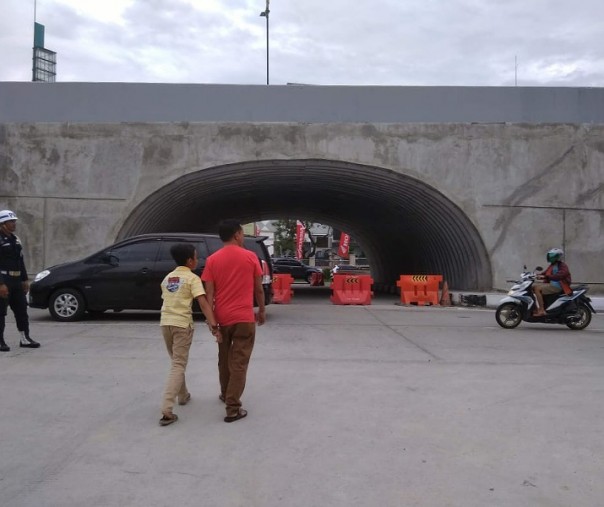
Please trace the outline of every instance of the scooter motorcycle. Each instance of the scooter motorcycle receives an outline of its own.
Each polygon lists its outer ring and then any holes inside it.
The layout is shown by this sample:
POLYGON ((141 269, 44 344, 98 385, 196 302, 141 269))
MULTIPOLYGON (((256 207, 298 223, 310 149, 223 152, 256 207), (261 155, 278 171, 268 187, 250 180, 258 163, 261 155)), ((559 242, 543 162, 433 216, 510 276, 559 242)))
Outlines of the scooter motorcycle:
POLYGON ((580 285, 572 288, 572 294, 544 295, 544 303, 546 315, 537 317, 532 314, 537 307, 537 303, 532 288, 537 276, 537 272, 543 271, 541 267, 536 267, 534 272, 526 271, 526 265, 520 279, 521 280, 507 280, 514 283, 507 296, 502 299, 497 307, 495 317, 498 324, 503 328, 512 329, 516 327, 523 321, 533 323, 562 324, 573 330, 583 330, 591 323, 592 315, 596 313, 591 303, 591 299, 585 295, 589 288, 585 285, 580 285))

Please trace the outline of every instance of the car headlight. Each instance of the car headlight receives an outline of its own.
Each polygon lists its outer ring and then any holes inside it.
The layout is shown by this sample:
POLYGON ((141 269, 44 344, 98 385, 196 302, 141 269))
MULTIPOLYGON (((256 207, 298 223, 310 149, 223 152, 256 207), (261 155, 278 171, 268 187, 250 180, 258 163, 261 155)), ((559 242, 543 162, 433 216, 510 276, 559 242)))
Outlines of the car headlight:
POLYGON ((38 282, 46 277, 50 274, 50 270, 44 270, 40 272, 35 276, 34 282, 38 282))

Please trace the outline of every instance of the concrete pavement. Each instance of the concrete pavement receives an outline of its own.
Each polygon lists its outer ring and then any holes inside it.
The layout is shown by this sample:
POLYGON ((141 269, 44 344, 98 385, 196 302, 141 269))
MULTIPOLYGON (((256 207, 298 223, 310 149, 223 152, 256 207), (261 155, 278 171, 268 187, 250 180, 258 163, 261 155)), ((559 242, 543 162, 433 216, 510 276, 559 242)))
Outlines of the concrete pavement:
POLYGON ((400 307, 381 297, 368 307, 340 307, 299 294, 291 305, 270 305, 268 323, 260 329, 243 400, 250 416, 233 424, 223 423, 224 408, 217 398, 216 347, 205 327, 199 322, 186 378, 194 399, 188 406, 176 408, 181 420, 166 428, 158 427, 159 405, 169 363, 158 330, 158 314, 132 313, 108 314, 99 319, 67 324, 52 322, 45 311, 32 310, 32 332, 43 345, 39 350, 18 349, 12 318, 5 333, 14 350, 0 355, 0 401, 2 408, 0 448, 0 492, 2 507, 209 506, 456 506, 465 507, 542 505, 593 507, 604 499, 604 441, 602 437, 604 368, 604 317, 596 315, 587 331, 574 332, 560 326, 522 324, 513 331, 498 328, 491 309, 400 307))

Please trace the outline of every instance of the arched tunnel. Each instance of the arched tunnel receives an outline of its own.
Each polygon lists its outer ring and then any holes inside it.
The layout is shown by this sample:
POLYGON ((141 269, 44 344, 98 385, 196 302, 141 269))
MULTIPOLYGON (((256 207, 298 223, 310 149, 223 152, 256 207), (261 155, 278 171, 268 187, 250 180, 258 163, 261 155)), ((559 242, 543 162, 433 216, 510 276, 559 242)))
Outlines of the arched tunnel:
POLYGON ((216 232, 217 223, 224 218, 237 218, 243 223, 288 217, 326 224, 349 233, 367 254, 376 290, 393 290, 400 274, 442 274, 449 286, 458 290, 486 290, 492 286, 490 262, 487 251, 475 227, 461 209, 432 187, 420 181, 383 168, 326 160, 267 160, 225 165, 201 170, 181 177, 150 195, 131 213, 119 232, 118 240, 137 234, 157 232, 216 232))

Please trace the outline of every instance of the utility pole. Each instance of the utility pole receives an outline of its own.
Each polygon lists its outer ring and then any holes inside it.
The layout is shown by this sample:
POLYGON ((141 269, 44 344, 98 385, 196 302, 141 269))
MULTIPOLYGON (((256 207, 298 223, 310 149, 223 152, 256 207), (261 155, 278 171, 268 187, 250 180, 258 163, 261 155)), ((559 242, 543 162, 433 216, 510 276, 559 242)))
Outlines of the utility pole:
POLYGON ((266 0, 266 7, 265 11, 261 12, 260 16, 266 18, 266 80, 266 84, 269 85, 269 12, 270 14, 269 6, 270 0, 266 0))

